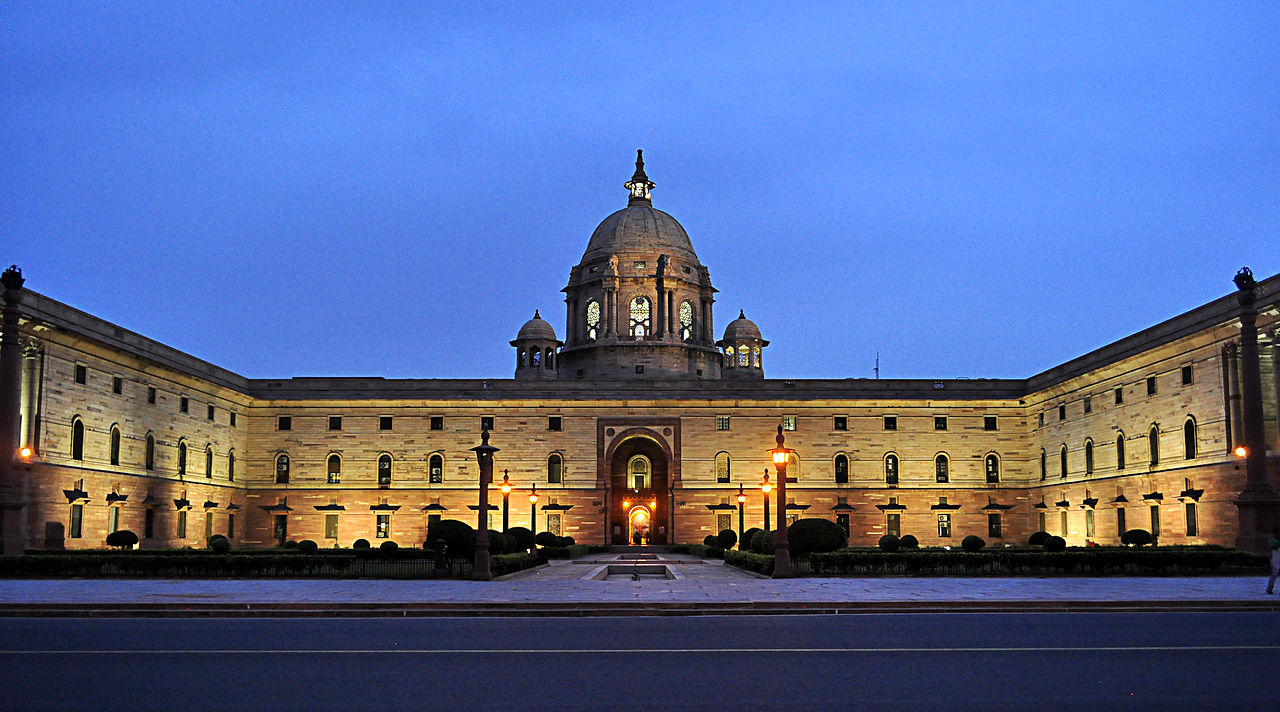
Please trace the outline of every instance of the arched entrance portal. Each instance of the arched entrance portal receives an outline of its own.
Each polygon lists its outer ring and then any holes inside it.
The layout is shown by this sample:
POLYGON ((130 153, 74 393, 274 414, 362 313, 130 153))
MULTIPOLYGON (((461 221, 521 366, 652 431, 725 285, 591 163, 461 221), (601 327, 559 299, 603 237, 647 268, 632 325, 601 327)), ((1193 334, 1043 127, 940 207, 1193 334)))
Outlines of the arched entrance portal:
POLYGON ((610 543, 614 545, 635 545, 638 533, 642 545, 667 543, 669 527, 669 464, 665 450, 651 435, 637 434, 626 438, 614 448, 609 462, 610 508, 610 543))

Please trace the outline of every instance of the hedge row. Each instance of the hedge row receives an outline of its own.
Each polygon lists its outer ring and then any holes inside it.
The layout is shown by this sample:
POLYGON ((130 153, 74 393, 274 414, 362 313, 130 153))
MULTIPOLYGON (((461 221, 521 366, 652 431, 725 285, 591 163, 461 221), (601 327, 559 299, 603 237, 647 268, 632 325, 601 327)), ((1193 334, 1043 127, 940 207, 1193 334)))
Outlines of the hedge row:
MULTIPOLYGON (((468 560, 449 560, 447 568, 437 570, 431 552, 399 549, 393 551, 347 552, 343 555, 325 554, 220 554, 200 552, 179 556, 139 552, 121 553, 100 553, 96 556, 29 555, 0 558, 0 577, 16 578, 107 577, 220 578, 236 577, 257 578, 284 577, 330 578, 422 578, 467 576, 472 570, 472 562, 468 560)), ((492 572, 499 575, 527 568, 534 563, 527 552, 494 556, 491 561, 492 572)))
POLYGON ((774 556, 747 551, 733 550, 724 550, 724 559, 726 564, 736 566, 740 568, 766 575, 772 575, 774 566, 774 556))
POLYGON ((1029 550, 989 550, 973 553, 941 550, 889 553, 873 550, 846 550, 810 555, 809 560, 815 576, 846 575, 982 575, 986 576, 1064 574, 1107 575, 1165 575, 1257 573, 1265 568, 1266 557, 1233 550, 1212 548, 1199 549, 1191 548, 1147 549, 1090 547, 1056 552, 1029 550))
POLYGON ((687 545, 687 553, 702 558, 706 558, 723 559, 727 550, 718 546, 698 545, 687 545))
POLYGON ((543 547, 540 551, 540 555, 547 559, 572 559, 580 557, 590 553, 590 546, 577 544, 560 547, 543 547))

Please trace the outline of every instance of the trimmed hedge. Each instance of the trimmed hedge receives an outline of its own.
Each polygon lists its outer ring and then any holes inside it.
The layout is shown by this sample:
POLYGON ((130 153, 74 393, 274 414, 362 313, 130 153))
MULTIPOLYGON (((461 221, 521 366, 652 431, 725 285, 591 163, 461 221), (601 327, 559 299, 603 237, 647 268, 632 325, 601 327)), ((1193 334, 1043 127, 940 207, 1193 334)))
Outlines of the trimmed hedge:
POLYGON ((739 545, 739 550, 747 550, 751 549, 754 536, 763 530, 753 527, 743 532, 739 545))
POLYGON ((541 549, 541 555, 548 559, 574 559, 588 554, 590 547, 586 545, 571 544, 566 546, 545 547, 541 549))
MULTIPOLYGON (((688 547, 690 554, 703 558, 711 558, 720 559, 724 558, 726 550, 717 546, 711 545, 692 545, 688 547)), ((709 536, 708 539, 715 540, 715 536, 709 536)))
POLYGON ((1025 549, 988 550, 972 553, 932 549, 910 552, 887 553, 874 549, 848 549, 827 553, 815 553, 809 557, 815 576, 850 575, 978 575, 988 576, 1065 574, 1086 575, 1127 575, 1256 574, 1265 567, 1266 557, 1229 549, 1200 547, 1141 549, 1126 547, 1088 547, 1056 552, 1025 549))
POLYGON ((728 550, 724 552, 725 564, 766 575, 772 575, 774 566, 774 557, 770 555, 765 555, 746 551, 728 550))

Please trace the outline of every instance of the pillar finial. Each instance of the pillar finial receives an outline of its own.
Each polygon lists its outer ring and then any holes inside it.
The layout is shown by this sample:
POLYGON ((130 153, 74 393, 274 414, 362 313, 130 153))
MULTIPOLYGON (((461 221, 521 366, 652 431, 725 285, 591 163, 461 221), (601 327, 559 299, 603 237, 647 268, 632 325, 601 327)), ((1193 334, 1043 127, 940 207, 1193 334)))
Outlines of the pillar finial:
POLYGON ((630 191, 629 205, 637 203, 650 204, 650 192, 656 185, 649 180, 644 170, 644 162, 642 156, 642 149, 637 149, 636 170, 630 180, 623 186, 630 191))
POLYGON ((10 265, 0 276, 0 281, 6 289, 15 291, 21 289, 25 280, 23 279, 21 269, 16 265, 10 265))

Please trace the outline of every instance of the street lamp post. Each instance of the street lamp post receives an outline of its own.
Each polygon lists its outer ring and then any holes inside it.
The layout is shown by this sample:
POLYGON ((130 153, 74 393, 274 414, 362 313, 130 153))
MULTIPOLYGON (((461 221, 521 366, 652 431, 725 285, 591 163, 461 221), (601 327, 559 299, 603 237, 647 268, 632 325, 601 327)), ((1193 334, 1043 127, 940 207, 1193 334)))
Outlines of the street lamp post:
POLYGON ((746 496, 743 489, 743 485, 740 483, 737 498, 739 518, 738 536, 739 548, 740 550, 744 549, 743 537, 744 529, 744 505, 746 500, 746 496))
POLYGON ((480 470, 479 493, 479 506, 476 549, 472 575, 472 580, 492 580, 491 570, 490 547, 488 536, 488 488, 492 481, 493 455, 500 449, 489 445, 489 429, 483 429, 481 434, 482 444, 471 449, 476 455, 480 470))
MULTIPOLYGON (((536 490, 536 483, 531 485, 531 491, 528 497, 531 507, 530 530, 536 539, 536 505, 539 499, 539 496, 536 490)), ((536 556, 536 541, 529 551, 532 555, 536 556)))
POLYGON ((503 497, 503 533, 507 532, 509 528, 509 496, 512 490, 512 486, 509 477, 509 471, 504 469, 504 478, 500 486, 503 497))
POLYGON ((765 468, 763 480, 760 484, 760 488, 763 496, 763 528, 765 532, 770 531, 769 512, 769 496, 772 490, 772 485, 769 480, 768 468, 765 468))
POLYGON ((1236 548, 1257 553, 1266 552, 1267 532, 1280 524, 1280 498, 1268 482, 1266 462, 1266 443, 1256 322, 1258 309, 1256 304, 1257 286, 1251 270, 1245 267, 1238 272, 1234 279, 1237 289, 1238 317, 1240 321, 1240 359, 1244 448, 1243 456, 1246 469, 1246 483, 1235 502, 1238 512, 1240 528, 1235 541, 1236 548))
POLYGON ((777 519, 777 530, 775 536, 775 545, 774 578, 786 578, 791 576, 791 563, 787 536, 785 491, 787 479, 786 472, 793 450, 786 448, 782 424, 777 427, 776 447, 768 451, 771 455, 777 472, 778 494, 777 519))

